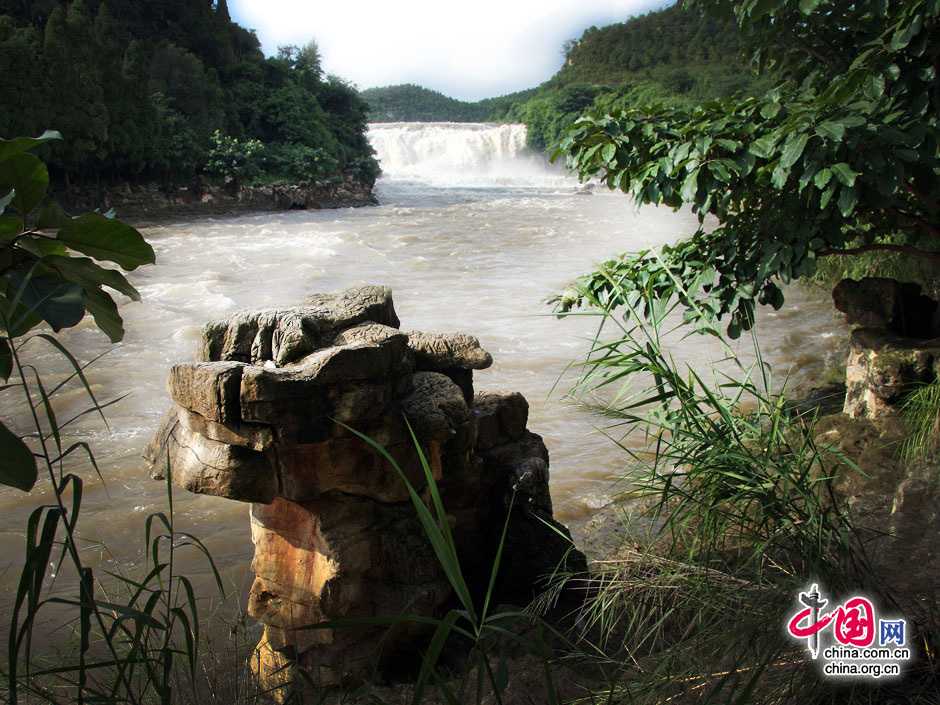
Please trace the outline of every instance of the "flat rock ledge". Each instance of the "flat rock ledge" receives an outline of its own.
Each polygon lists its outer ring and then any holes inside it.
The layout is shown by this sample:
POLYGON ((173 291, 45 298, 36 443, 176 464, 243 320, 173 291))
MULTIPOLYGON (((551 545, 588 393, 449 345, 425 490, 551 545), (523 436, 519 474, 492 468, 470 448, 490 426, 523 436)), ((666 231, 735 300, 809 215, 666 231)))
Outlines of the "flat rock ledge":
POLYGON ((401 332, 389 288, 370 286, 310 297, 298 307, 238 313, 205 326, 201 360, 172 367, 167 385, 174 404, 145 454, 153 478, 162 478, 168 467, 175 484, 189 491, 249 503, 255 579, 248 599, 248 613, 265 626, 252 666, 266 691, 301 680, 321 686, 354 684, 400 666, 402 654, 416 653, 427 635, 409 625, 347 629, 301 629, 332 620, 410 614, 437 616, 453 604, 454 596, 411 505, 407 488, 388 461, 355 432, 379 442, 418 491, 425 494, 426 484, 412 432, 430 464, 449 517, 464 574, 477 597, 484 593, 503 526, 509 521, 495 603, 525 603, 545 587, 545 577, 559 571, 586 572, 585 556, 571 546, 567 529, 553 520, 549 483, 549 455, 541 438, 527 429, 528 403, 519 393, 474 392, 473 371, 488 368, 493 360, 473 335, 401 332))

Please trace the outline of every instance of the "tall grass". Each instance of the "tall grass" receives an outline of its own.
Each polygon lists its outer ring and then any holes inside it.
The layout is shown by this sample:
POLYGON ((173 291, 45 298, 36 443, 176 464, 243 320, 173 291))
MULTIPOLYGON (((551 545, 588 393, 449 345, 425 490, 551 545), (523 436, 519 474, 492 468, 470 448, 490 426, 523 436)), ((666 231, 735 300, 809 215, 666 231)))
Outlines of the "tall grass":
POLYGON ((106 425, 105 409, 121 398, 102 403, 96 398, 85 374, 90 363, 83 365, 53 336, 41 333, 10 342, 14 379, 0 391, 8 394, 18 390, 25 402, 32 428, 28 434, 49 483, 52 501, 33 510, 27 522, 22 570, 12 605, 5 670, 9 702, 166 704, 194 699, 199 668, 200 617, 193 583, 177 570, 177 556, 181 550, 195 550, 204 554, 220 592, 223 585, 210 553, 198 538, 175 527, 170 467, 166 469, 168 511, 151 514, 144 522, 145 573, 134 577, 106 571, 107 586, 82 559, 79 525, 85 480, 68 469, 69 464, 81 457, 101 476, 92 448, 83 440, 66 446, 66 435, 76 420, 96 413, 106 425), (31 345, 48 344, 69 363, 71 373, 61 382, 51 387, 27 357, 31 345), (89 406, 65 421, 55 414, 55 398, 73 383, 81 384, 89 406), (52 652, 40 617, 53 609, 74 638, 52 652), (74 584, 74 593, 51 592, 50 572, 59 583, 74 584))
POLYGON ((611 703, 873 703, 903 697, 899 702, 929 702, 937 687, 936 667, 928 657, 917 674, 900 685, 838 687, 821 679, 798 646, 784 637, 783 622, 799 590, 814 579, 833 592, 862 589, 878 594, 878 583, 867 555, 875 536, 860 533, 833 488, 838 474, 861 472, 845 455, 816 442, 814 413, 796 415, 785 402, 785 385, 776 386, 754 335, 754 363, 746 364, 724 342, 717 326, 705 323, 693 332, 683 325, 676 302, 656 299, 650 284, 607 279, 616 296, 602 299, 589 289, 580 292, 586 307, 575 315, 597 316, 598 328, 572 396, 607 419, 606 433, 624 450, 630 465, 621 500, 646 502, 654 528, 645 546, 625 551, 596 566, 594 593, 579 618, 579 652, 607 663, 617 682, 605 693, 611 703), (679 333, 716 339, 726 354, 710 380, 690 365, 679 365, 670 353, 668 341, 679 333), (614 310, 609 300, 627 301, 627 306, 614 310))
POLYGON ((902 403, 902 414, 908 426, 909 433, 901 447, 901 459, 910 463, 930 457, 940 447, 940 380, 936 380, 931 383, 922 385, 910 392, 902 403))

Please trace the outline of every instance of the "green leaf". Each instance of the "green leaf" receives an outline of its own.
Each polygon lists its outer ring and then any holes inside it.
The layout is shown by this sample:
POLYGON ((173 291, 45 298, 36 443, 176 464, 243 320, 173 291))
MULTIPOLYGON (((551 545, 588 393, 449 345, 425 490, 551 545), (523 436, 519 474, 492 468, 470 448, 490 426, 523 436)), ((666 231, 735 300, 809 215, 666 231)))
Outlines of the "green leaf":
POLYGON ((775 101, 770 101, 764 103, 761 107, 760 112, 761 116, 768 120, 772 119, 778 115, 782 107, 780 103, 775 101))
POLYGON ((59 232, 58 238, 71 248, 99 260, 115 262, 127 270, 132 270, 141 265, 155 263, 154 251, 137 230, 119 221, 107 218, 99 214, 89 213, 70 220, 59 232))
POLYGON ((854 186, 856 178, 860 173, 854 171, 847 163, 842 162, 834 165, 831 168, 832 172, 836 175, 837 179, 844 185, 850 187, 854 186))
POLYGON ((36 227, 42 229, 58 229, 65 226, 69 222, 70 217, 58 203, 50 199, 43 206, 40 210, 36 220, 36 227))
POLYGON ((613 160, 616 154, 616 145, 612 143, 607 143, 603 148, 601 152, 602 159, 606 164, 610 164, 613 160))
POLYGON ((0 161, 5 160, 15 155, 23 153, 33 149, 38 146, 52 140, 62 140, 60 132, 47 130, 39 138, 30 138, 22 137, 9 140, 4 139, 0 139, 0 161))
POLYGON ((843 187, 840 192, 837 204, 843 216, 848 217, 854 210, 858 200, 857 193, 854 188, 843 187))
POLYGON ((809 138, 807 134, 803 133, 787 140, 784 146, 783 153, 780 162, 780 167, 784 169, 789 170, 797 161, 802 155, 809 138))
POLYGON ((808 15, 815 11, 824 0, 799 0, 799 9, 803 14, 808 15))
POLYGON ((824 138, 839 142, 843 140, 845 133, 845 125, 839 122, 827 121, 818 125, 816 129, 816 134, 824 138))
POLYGON ((85 306, 94 318, 96 324, 109 338, 112 343, 120 342, 124 336, 123 320, 118 311, 116 304, 110 295, 100 289, 85 289, 85 306))
POLYGON ((64 244, 54 239, 38 235, 25 235, 17 241, 18 247, 38 258, 42 258, 51 255, 67 255, 68 251, 64 244))
POLYGON ((694 202, 695 200, 698 188, 698 179, 699 169, 695 169, 687 175, 682 186, 680 196, 684 202, 694 202))
POLYGON ((786 184, 789 178, 790 172, 789 168, 785 168, 781 161, 774 170, 771 177, 771 182, 774 187, 781 190, 786 184))
POLYGON ((135 301, 140 301, 140 294, 119 271, 102 267, 89 258, 66 257, 53 255, 43 258, 42 263, 58 271, 66 279, 80 285, 87 290, 95 289, 101 286, 107 286, 127 296, 135 301))
POLYGON ((38 474, 35 458, 29 448, 0 421, 0 484, 16 488, 28 492, 32 489, 36 482, 38 474))
POLYGON ((883 75, 879 74, 874 74, 869 79, 865 86, 865 92, 868 97, 873 100, 877 100, 883 96, 885 89, 885 79, 883 75))
POLYGON ((6 338, 0 338, 0 380, 6 382, 12 372, 13 364, 13 359, 9 340, 6 338))
POLYGON ((10 275, 10 282, 16 291, 22 290, 20 302, 28 310, 36 313, 56 331, 76 325, 83 318, 85 311, 82 288, 75 284, 64 281, 56 277, 46 275, 26 277, 20 272, 15 272, 10 275))
POLYGON ((44 163, 32 154, 20 153, 0 162, 0 192, 6 192, 11 189, 15 189, 12 205, 19 213, 25 217, 36 207, 46 194, 49 183, 48 171, 44 163))
POLYGON ((748 150, 752 154, 758 157, 765 158, 770 158, 774 153, 778 137, 774 134, 769 134, 751 143, 748 150))
POLYGON ((828 168, 823 168, 814 176, 814 183, 817 188, 821 190, 830 182, 832 175, 832 171, 828 168))

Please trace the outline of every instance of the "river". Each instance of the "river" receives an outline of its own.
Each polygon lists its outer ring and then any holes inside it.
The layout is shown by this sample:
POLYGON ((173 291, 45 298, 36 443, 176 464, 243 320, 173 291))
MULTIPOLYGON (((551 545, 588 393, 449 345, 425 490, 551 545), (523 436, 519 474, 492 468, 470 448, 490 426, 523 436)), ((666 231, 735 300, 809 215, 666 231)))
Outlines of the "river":
MULTIPOLYGON (((522 391, 531 405, 529 428, 544 436, 551 454, 552 488, 557 516, 577 530, 611 495, 611 479, 624 469, 625 457, 600 431, 603 421, 565 401, 566 380, 555 386, 566 367, 584 353, 594 325, 588 318, 557 320, 543 301, 600 260, 618 252, 666 243, 696 228, 692 213, 635 207, 626 197, 599 189, 587 192, 573 179, 526 152, 524 126, 436 124, 373 125, 369 133, 385 172, 376 189, 381 205, 374 208, 287 212, 167 221, 145 230, 157 253, 157 265, 132 273, 144 302, 121 304, 127 337, 88 372, 97 393, 106 400, 128 392, 128 398, 109 409, 110 432, 90 416, 71 433, 94 447, 105 483, 98 482, 91 467, 74 466, 87 480, 81 522, 89 564, 110 570, 130 570, 143 560, 143 517, 165 508, 164 487, 149 479, 139 456, 168 403, 164 383, 170 364, 192 358, 203 323, 242 308, 291 306, 309 294, 368 283, 390 285, 403 327, 428 330, 462 330, 477 336, 494 357, 493 368, 476 374, 476 388, 522 391)), ((759 330, 764 352, 780 376, 791 370, 798 381, 817 375, 841 355, 846 334, 824 295, 793 288, 783 311, 761 315, 759 330)), ((176 510, 181 526, 205 540, 236 595, 247 589, 251 551, 246 505, 177 492, 176 510)), ((0 491, 1 586, 9 590, 17 580, 26 516, 48 496, 44 479, 29 497, 11 490, 0 491)), ((62 336, 75 355, 86 360, 111 346, 87 321, 62 336)), ((676 346, 677 357, 704 364, 721 356, 719 349, 696 338, 676 346)), ((53 378, 63 370, 51 352, 35 347, 37 361, 53 378)), ((77 391, 59 400, 60 416, 79 407, 82 396, 77 391)), ((206 574, 197 561, 185 566, 205 583, 206 574)), ((21 408, 12 412, 23 429, 21 408)))

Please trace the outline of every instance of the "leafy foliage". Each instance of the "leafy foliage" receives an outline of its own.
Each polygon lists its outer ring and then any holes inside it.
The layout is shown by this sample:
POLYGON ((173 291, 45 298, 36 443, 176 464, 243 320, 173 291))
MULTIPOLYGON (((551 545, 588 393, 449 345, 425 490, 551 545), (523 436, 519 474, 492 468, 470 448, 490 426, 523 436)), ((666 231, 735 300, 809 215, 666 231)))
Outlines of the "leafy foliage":
MULTIPOLYGON (((789 78, 762 98, 724 99, 693 108, 657 106, 586 116, 574 125, 555 156, 565 155, 584 178, 594 176, 632 196, 638 204, 690 205, 702 224, 696 233, 657 254, 646 252, 619 257, 583 279, 558 301, 563 311, 579 304, 586 292, 605 302, 619 290, 610 282, 624 283, 623 291, 651 280, 659 299, 681 297, 689 323, 730 315, 728 331, 733 338, 752 326, 756 302, 780 307, 784 299, 779 285, 814 274, 818 257, 873 251, 905 252, 940 261, 940 254, 917 249, 918 243, 936 234, 940 191, 936 108, 940 101, 935 67, 940 53, 935 38, 940 7, 936 2, 913 0, 901 3, 864 2, 845 7, 833 3, 749 2, 732 5, 740 27, 761 42, 760 56, 789 78), (781 43, 778 37, 796 34, 800 41, 781 43), (705 227, 708 216, 718 219, 715 228, 705 227)), ((714 11, 729 11, 731 5, 720 2, 696 2, 714 11)))
POLYGON ((141 3, 130 0, 49 0, 39 3, 0 1, 0 92, 18 98, 18 109, 0 113, 0 136, 37 133, 44 125, 57 124, 69 141, 47 157, 54 178, 68 182, 98 179, 109 181, 154 179, 185 183, 205 168, 218 174, 218 145, 212 136, 217 131, 243 143, 296 144, 324 150, 335 163, 334 175, 350 171, 367 180, 378 168, 362 169, 362 162, 375 161, 365 136, 366 106, 354 89, 338 79, 323 76, 317 45, 282 48, 275 57, 265 58, 255 35, 232 22, 225 3, 175 1, 141 3))
POLYGON ((76 325, 90 312, 97 326, 116 343, 123 337, 122 318, 106 287, 137 301, 139 294, 120 270, 99 264, 108 261, 127 271, 155 261, 153 249, 136 230, 111 217, 92 212, 72 218, 47 197, 49 174, 44 162, 32 152, 61 138, 57 132, 46 132, 40 137, 0 141, 0 307, 0 393, 22 395, 31 423, 30 433, 19 435, 0 421, 0 484, 25 492, 33 489, 43 469, 51 490, 27 520, 22 573, 12 602, 5 674, 8 702, 91 702, 116 703, 173 702, 187 680, 195 696, 200 619, 192 581, 178 572, 175 556, 187 546, 203 553, 221 592, 221 580, 208 550, 196 537, 175 529, 172 496, 167 468, 169 511, 150 515, 145 522, 145 574, 137 576, 112 575, 115 582, 105 588, 83 560, 78 525, 85 483, 82 477, 66 470, 77 459, 84 460, 101 476, 95 457, 87 441, 68 443, 66 435, 72 422, 94 412, 105 422, 104 409, 120 399, 99 403, 86 376, 89 364, 80 364, 55 335, 31 331, 44 322, 56 331, 76 325), (66 611, 78 643, 54 664, 39 655, 35 635, 43 615, 54 610, 66 611), (68 362, 71 373, 53 388, 27 356, 38 345, 47 345, 68 362), (75 396, 71 387, 80 386, 90 405, 65 421, 57 416, 60 394, 75 396), (46 579, 51 575, 59 582, 52 592, 46 579))
POLYGON ((207 163, 205 168, 208 173, 228 179, 237 180, 254 177, 260 172, 264 145, 258 140, 243 140, 223 134, 219 129, 212 133, 207 163))
MULTIPOLYGON (((45 144, 62 139, 57 132, 46 131, 41 137, 0 140, 0 195, 0 240, 0 381, 6 382, 14 369, 17 340, 44 322, 56 331, 77 325, 88 312, 93 316, 96 324, 114 343, 124 338, 122 320, 114 300, 105 287, 138 301, 139 294, 118 269, 104 267, 98 262, 111 262, 128 271, 155 261, 154 250, 135 229, 109 216, 92 212, 72 218, 47 197, 49 175, 45 163, 32 152, 45 144)), ((0 423, 0 438, 4 451, 0 467, 0 482, 28 491, 37 479, 36 461, 26 444, 0 423)))

